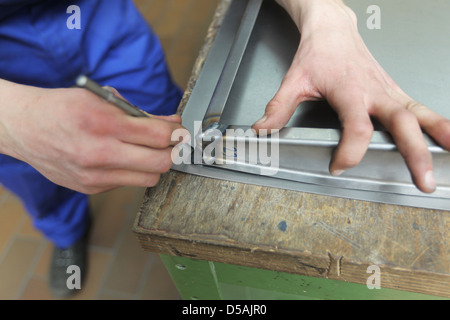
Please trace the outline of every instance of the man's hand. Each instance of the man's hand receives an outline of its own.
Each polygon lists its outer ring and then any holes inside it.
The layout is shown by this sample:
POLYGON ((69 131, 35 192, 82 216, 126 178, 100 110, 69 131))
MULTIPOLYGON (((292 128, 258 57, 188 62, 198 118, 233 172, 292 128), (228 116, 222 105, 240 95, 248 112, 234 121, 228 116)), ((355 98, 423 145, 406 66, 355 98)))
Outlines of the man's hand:
POLYGON ((302 35, 300 46, 279 90, 273 99, 267 106, 264 117, 252 127, 257 130, 264 129, 280 129, 285 126, 301 102, 326 99, 338 114, 343 130, 339 145, 331 161, 329 169, 333 175, 339 175, 358 164, 362 159, 372 138, 373 128, 370 117, 374 117, 390 132, 407 164, 417 187, 424 192, 433 192, 436 186, 433 174, 432 158, 424 139, 422 128, 444 148, 450 151, 450 121, 437 114, 414 100, 401 90, 377 62, 367 48, 358 32, 355 14, 339 0, 278 0, 285 7, 297 24, 302 35))
POLYGON ((141 118, 134 118, 87 91, 82 89, 43 89, 18 85, 1 80, 0 89, 3 98, 0 102, 0 152, 11 156, 28 163, 54 183, 87 194, 94 194, 122 186, 133 186, 152 187, 159 181, 160 174, 168 171, 172 164, 171 155, 172 147, 179 142, 170 140, 173 130, 182 128, 180 116, 141 118))

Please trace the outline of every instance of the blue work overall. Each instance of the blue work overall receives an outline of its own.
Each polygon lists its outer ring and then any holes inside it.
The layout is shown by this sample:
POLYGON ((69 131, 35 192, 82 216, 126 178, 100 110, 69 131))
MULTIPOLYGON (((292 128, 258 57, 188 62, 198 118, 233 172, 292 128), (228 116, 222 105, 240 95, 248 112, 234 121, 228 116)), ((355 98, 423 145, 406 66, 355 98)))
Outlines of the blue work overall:
MULTIPOLYGON (((126 99, 150 113, 160 115, 174 114, 181 98, 181 92, 171 80, 159 41, 138 11, 131 0, 43 0, 0 0, 0 78, 17 83, 45 88, 73 87, 76 77, 84 73, 100 84, 115 87, 126 99), (67 9, 74 4, 80 9, 75 11, 67 9)), ((33 220, 34 226, 58 247, 65 248, 76 242, 84 234, 89 219, 88 196, 54 184, 29 165, 0 153, 0 183, 20 198, 33 220)))

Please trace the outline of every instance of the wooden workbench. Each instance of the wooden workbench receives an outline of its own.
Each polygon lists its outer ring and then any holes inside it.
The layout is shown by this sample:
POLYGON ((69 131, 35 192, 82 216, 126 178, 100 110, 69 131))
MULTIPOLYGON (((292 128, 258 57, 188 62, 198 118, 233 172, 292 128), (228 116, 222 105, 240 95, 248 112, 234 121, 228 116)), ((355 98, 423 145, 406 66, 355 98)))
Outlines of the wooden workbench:
MULTIPOLYGON (((419 298, 428 295, 450 298, 449 241, 450 211, 429 210, 345 199, 212 179, 171 171, 163 176, 158 186, 147 190, 140 210, 135 221, 134 230, 142 246, 146 250, 166 255, 166 259, 181 257, 202 261, 217 262, 227 265, 248 267, 324 281, 331 281, 335 284, 358 284, 357 291, 369 290, 366 285, 372 269, 367 269, 374 265, 379 268, 382 288, 389 292, 395 291, 417 293, 419 298)), ((196 64, 189 85, 179 109, 182 112, 201 69, 230 1, 223 0, 219 6, 196 64)), ((178 270, 185 270, 186 260, 178 265, 178 270)), ((236 268, 236 275, 242 269, 236 268)))

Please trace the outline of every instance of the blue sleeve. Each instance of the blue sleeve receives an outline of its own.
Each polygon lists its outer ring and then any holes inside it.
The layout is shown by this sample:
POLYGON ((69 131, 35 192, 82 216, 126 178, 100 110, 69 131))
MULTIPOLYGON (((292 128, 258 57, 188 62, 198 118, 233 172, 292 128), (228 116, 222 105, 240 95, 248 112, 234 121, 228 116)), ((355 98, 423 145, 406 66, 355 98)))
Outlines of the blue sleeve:
POLYGON ((5 7, 23 6, 24 5, 29 4, 40 1, 38 0, 0 0, 0 6, 5 7))
POLYGON ((134 5, 132 0, 46 0, 36 2, 30 9, 23 7, 14 14, 0 22, 0 78, 14 82, 39 87, 52 88, 69 87, 73 85, 77 76, 84 74, 101 84, 115 87, 130 102, 155 115, 167 115, 174 114, 181 98, 181 92, 171 78, 159 40, 134 5), (81 17, 81 29, 69 29, 66 23, 68 18, 67 7, 75 2, 80 7, 81 17))
POLYGON ((30 4, 40 1, 38 0, 0 0, 0 21, 15 11, 28 4, 30 4))

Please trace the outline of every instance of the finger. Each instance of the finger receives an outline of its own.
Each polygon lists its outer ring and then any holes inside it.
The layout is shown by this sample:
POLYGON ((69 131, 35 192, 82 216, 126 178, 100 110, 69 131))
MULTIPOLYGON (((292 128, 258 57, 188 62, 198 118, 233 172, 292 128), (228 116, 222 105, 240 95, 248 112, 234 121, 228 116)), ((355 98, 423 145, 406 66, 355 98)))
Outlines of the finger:
POLYGON ((88 194, 95 194, 126 186, 141 187, 153 187, 159 182, 160 174, 135 171, 131 170, 117 169, 112 169, 110 170, 99 170, 95 171, 93 170, 87 173, 89 176, 80 186, 73 188, 83 193, 88 194))
POLYGON ((114 181, 114 185, 124 186, 145 187, 152 187, 156 185, 159 181, 161 175, 157 174, 134 171, 116 169, 105 172, 113 183, 114 181))
POLYGON ((103 88, 111 92, 118 97, 124 100, 126 100, 119 92, 118 90, 113 87, 108 86, 104 86, 103 88))
POLYGON ((417 118, 421 127, 441 146, 447 150, 450 150, 450 120, 447 119, 440 115, 423 105, 412 100, 407 104, 407 110, 411 111, 417 118))
POLYGON ((172 160, 172 148, 160 149, 153 149, 134 145, 124 144, 116 151, 116 160, 111 163, 110 167, 132 170, 150 173, 164 173, 169 171, 173 163, 172 160), (126 154, 126 158, 122 155, 126 154))
POLYGON ((172 148, 168 148, 164 150, 157 150, 135 145, 122 144, 113 148, 104 147, 103 149, 91 154, 89 161, 85 161, 82 169, 76 180, 80 186, 77 191, 91 194, 105 191, 122 186, 135 186, 150 187, 157 183, 157 178, 161 174, 169 171, 172 165, 172 148))
POLYGON ((286 77, 283 81, 278 91, 272 100, 271 100, 266 107, 264 116, 251 127, 259 133, 263 129, 281 129, 287 124, 300 103, 306 100, 305 96, 299 93, 299 85, 300 87, 302 82, 286 77))
POLYGON ((127 117, 118 130, 118 138, 122 141, 128 143, 146 146, 151 148, 164 149, 176 145, 180 142, 181 138, 177 140, 172 140, 173 133, 177 130, 185 130, 187 135, 188 133, 186 129, 179 124, 181 123, 168 121, 156 118, 139 118, 127 117))
POLYGON ((342 128, 342 135, 338 146, 333 155, 329 169, 332 175, 337 176, 341 175, 345 171, 358 165, 364 157, 370 143, 373 133, 373 126, 369 116, 364 108, 350 108, 339 114, 342 128))
MULTIPOLYGON (((180 123, 181 125, 182 119, 181 121, 181 116, 176 114, 172 115, 164 116, 159 116, 150 114, 144 111, 148 116, 153 118, 165 120, 171 122, 180 123)), ((104 86, 103 88, 111 92, 118 97, 126 101, 127 101, 120 93, 118 90, 113 87, 108 86, 104 86)))
POLYGON ((428 193, 434 192, 436 188, 436 184, 433 175, 433 168, 432 157, 424 138, 420 125, 416 116, 411 112, 403 108, 393 108, 388 111, 384 111, 376 116, 391 134, 411 173, 412 178, 417 187, 422 191, 428 193))
MULTIPOLYGON (((108 91, 112 93, 117 97, 127 102, 130 102, 122 96, 119 92, 118 90, 113 87, 108 86, 104 86, 103 88, 108 91)), ((149 117, 153 117, 152 115, 141 109, 140 111, 147 115, 149 117)))
POLYGON ((181 124, 182 123, 182 119, 180 115, 176 114, 172 115, 166 116, 158 116, 152 115, 153 118, 158 119, 159 119, 167 121, 181 124))

